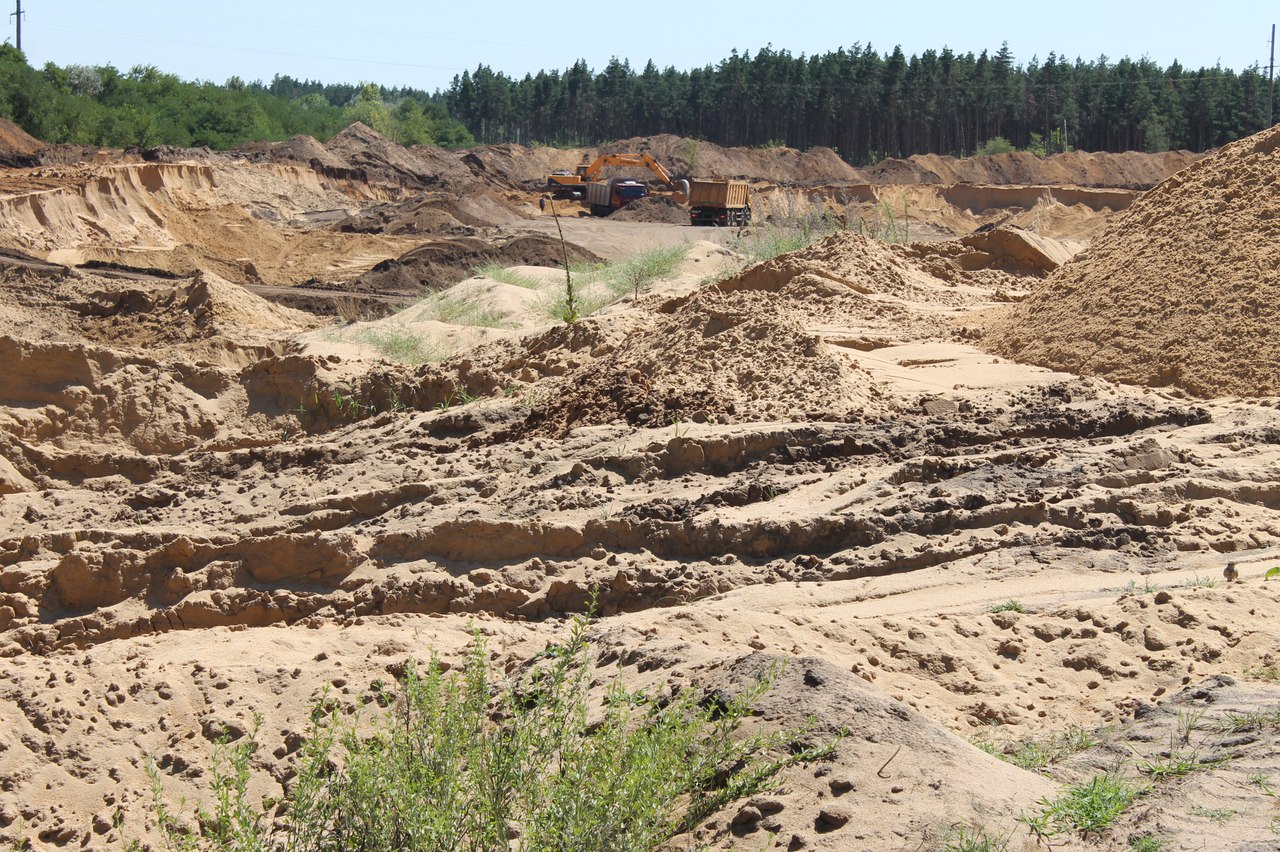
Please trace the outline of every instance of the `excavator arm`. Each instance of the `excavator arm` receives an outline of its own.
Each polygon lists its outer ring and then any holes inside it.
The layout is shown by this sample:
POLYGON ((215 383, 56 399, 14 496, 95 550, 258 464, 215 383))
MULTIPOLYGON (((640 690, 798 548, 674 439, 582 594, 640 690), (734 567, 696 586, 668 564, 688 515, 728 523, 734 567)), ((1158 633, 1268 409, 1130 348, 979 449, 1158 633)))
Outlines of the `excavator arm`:
POLYGON ((574 176, 554 175, 549 177, 548 184, 554 189, 580 186, 596 180, 605 166, 638 167, 647 168, 665 185, 678 195, 681 202, 687 199, 689 190, 687 181, 674 179, 668 171, 648 153, 638 154, 607 154, 599 156, 592 163, 579 165, 574 176))
POLYGON ((647 168, 665 184, 673 188, 677 188, 673 179, 669 172, 648 153, 638 155, 630 154, 610 154, 602 155, 589 165, 585 167, 585 171, 581 172, 583 179, 587 181, 593 180, 597 177, 604 166, 642 167, 647 168))

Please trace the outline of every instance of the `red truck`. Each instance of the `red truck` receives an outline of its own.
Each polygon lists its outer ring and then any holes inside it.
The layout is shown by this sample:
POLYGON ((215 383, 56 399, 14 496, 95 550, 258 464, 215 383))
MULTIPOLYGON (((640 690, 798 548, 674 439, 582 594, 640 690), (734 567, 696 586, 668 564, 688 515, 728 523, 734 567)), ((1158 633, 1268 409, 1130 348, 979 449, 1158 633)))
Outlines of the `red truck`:
POLYGON ((606 216, 634 200, 648 195, 648 189, 645 184, 635 180, 619 178, 613 178, 605 181, 587 183, 586 188, 586 200, 592 214, 596 216, 606 216))

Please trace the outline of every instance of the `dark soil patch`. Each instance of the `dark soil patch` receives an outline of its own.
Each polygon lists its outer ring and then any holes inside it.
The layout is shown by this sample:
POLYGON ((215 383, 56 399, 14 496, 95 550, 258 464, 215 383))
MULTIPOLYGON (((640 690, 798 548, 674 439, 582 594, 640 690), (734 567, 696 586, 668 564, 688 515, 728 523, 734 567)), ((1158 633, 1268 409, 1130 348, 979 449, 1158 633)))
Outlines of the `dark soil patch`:
MULTIPOLYGON (((564 268, 564 252, 559 241, 546 236, 528 234, 515 237, 499 245, 474 237, 461 237, 437 240, 416 248, 397 259, 382 262, 358 278, 346 289, 356 292, 392 292, 423 293, 442 290, 474 275, 476 268, 495 262, 505 266, 523 265, 564 268)), ((598 263, 603 261, 597 254, 570 243, 567 247, 570 262, 598 263)))
POLYGON ((611 219, 619 221, 656 223, 689 224, 689 211, 667 195, 651 195, 634 201, 612 214, 611 219))

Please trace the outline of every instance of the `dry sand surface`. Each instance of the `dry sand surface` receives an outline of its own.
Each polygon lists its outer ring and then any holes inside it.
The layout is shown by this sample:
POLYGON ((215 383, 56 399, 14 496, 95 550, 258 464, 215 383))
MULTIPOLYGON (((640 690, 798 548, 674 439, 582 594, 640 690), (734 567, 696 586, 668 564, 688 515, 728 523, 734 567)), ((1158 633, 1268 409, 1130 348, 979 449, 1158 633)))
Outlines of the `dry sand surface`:
MULTIPOLYGON (((246 736, 260 714, 250 798, 279 798, 289 785, 312 707, 324 694, 352 713, 411 660, 461 661, 473 628, 485 636, 496 671, 514 671, 564 635, 595 593, 596 699, 615 670, 633 688, 735 695, 779 661, 786 667, 748 727, 761 731, 812 723, 816 737, 846 732, 829 759, 788 769, 761 794, 712 814, 671 848, 882 850, 951 849, 973 835, 1037 849, 1020 815, 1037 813, 1069 785, 1111 772, 1150 788, 1103 833, 1057 833, 1050 848, 1122 849, 1148 835, 1175 849, 1275 849, 1280 811, 1266 779, 1280 772, 1280 582, 1263 578, 1280 560, 1280 455, 1274 357, 1261 344, 1277 282, 1268 208, 1245 190, 1280 179, 1274 136, 1253 137, 1188 167, 1134 202, 1137 186, 1191 162, 1126 157, 1109 180, 1094 157, 1090 183, 966 188, 926 180, 874 187, 827 152, 727 152, 660 137, 648 147, 752 179, 774 206, 884 215, 886 198, 928 213, 927 241, 894 246, 846 230, 759 265, 742 256, 753 235, 664 223, 540 215, 538 177, 577 155, 504 146, 459 153, 398 148, 359 126, 324 147, 306 137, 226 155, 158 151, 156 161, 32 166, 0 174, 0 353, 0 841, 39 848, 121 849, 133 839, 159 847, 146 766, 154 761, 169 800, 207 801, 214 739, 246 736), (618 260, 653 246, 689 243, 679 270, 633 294, 580 274, 581 297, 606 306, 571 325, 555 318, 563 272, 546 246, 559 225, 582 260, 618 260), (248 288, 344 315, 342 322, 265 300, 248 288), (1071 360, 1083 339, 1116 354, 1071 360), (385 317, 407 292, 430 297, 385 317)), ((1013 167, 938 161, 931 175, 1013 167)))

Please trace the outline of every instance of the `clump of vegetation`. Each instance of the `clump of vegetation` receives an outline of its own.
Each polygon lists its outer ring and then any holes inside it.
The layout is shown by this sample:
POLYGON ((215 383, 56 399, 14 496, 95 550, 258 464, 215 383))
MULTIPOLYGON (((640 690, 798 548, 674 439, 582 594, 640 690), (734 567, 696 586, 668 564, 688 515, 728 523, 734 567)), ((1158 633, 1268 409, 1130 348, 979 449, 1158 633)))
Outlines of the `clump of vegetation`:
POLYGON ((474 273, 502 283, 527 289, 535 290, 541 288, 541 282, 533 278, 516 272, 494 261, 475 268, 474 273))
POLYGON ((1017 151, 1016 146, 1009 140, 1001 136, 997 136, 989 139, 980 144, 975 152, 977 156, 990 156, 1000 154, 1013 153, 1017 151))
POLYGON ((994 836, 981 826, 959 825, 951 828, 941 839, 941 846, 931 847, 941 852, 1002 852, 1008 848, 1009 836, 994 836))
POLYGON ((1033 832, 1047 836, 1063 831, 1077 832, 1083 835, 1100 833, 1109 827, 1118 816, 1146 792, 1145 788, 1133 785, 1114 774, 1096 775, 1087 782, 1070 786, 1056 799, 1042 801, 1043 810, 1039 816, 1029 819, 1033 832))
POLYGON ((419 318, 458 325, 499 328, 511 326, 497 311, 465 295, 446 290, 427 297, 418 304, 416 313, 419 318))
POLYGON ((431 343, 426 337, 403 326, 392 325, 377 329, 368 329, 363 331, 361 335, 364 342, 373 347, 389 360, 414 366, 443 359, 445 353, 431 343))
POLYGON ((1019 602, 1012 599, 1004 603, 993 605, 989 611, 993 613, 1008 612, 1024 613, 1028 610, 1019 602))
POLYGON ((891 205, 886 201, 881 201, 869 215, 858 217, 855 228, 859 234, 890 244, 904 244, 910 241, 909 221, 906 202, 903 203, 903 213, 901 219, 896 215, 891 205))
POLYGON ((800 215, 790 218, 773 220, 762 226, 755 226, 747 229, 729 242, 729 248, 744 258, 743 267, 766 261, 783 254, 803 249, 845 228, 847 223, 821 207, 816 206, 800 215))
POLYGON ((1143 835, 1143 836, 1135 838, 1130 841, 1129 848, 1130 852, 1159 852, 1167 847, 1168 841, 1152 835, 1143 835))
POLYGON ((628 293, 637 299, 643 289, 654 282, 673 276, 686 260, 691 246, 687 241, 677 245, 657 247, 613 263, 581 265, 572 266, 566 276, 567 284, 548 291, 542 309, 546 315, 570 322, 584 316, 588 316, 617 301, 628 293), (574 320, 570 319, 568 296, 571 288, 573 294, 574 320))
POLYGON ((1008 743, 1002 747, 984 739, 975 741, 975 745, 990 754, 1016 766, 1029 770, 1040 770, 1059 762, 1072 755, 1097 746, 1098 740, 1092 733, 1082 728, 1072 727, 1066 731, 1045 739, 1029 739, 1008 743))
POLYGON ((631 291, 633 298, 638 298, 642 289, 655 281, 670 277, 676 273, 687 258, 691 246, 687 241, 677 245, 661 246, 633 256, 606 268, 603 273, 608 288, 616 297, 631 291))
POLYGON ((1280 682, 1280 667, 1273 664, 1266 664, 1246 670, 1245 674, 1248 678, 1270 682, 1280 682))
POLYGON ((663 699, 612 684, 601 708, 589 702, 588 685, 595 673, 586 637, 587 619, 579 618, 565 644, 547 649, 519 675, 505 682, 492 681, 484 641, 476 635, 465 667, 449 674, 435 657, 421 673, 409 666, 400 691, 377 702, 392 709, 363 729, 320 704, 298 763, 296 780, 277 823, 248 804, 248 771, 254 748, 251 737, 221 751, 212 772, 213 811, 197 811, 195 824, 185 822, 164 804, 162 791, 156 790, 155 815, 171 848, 179 850, 375 850, 506 849, 517 840, 521 850, 652 850, 734 799, 755 792, 786 766, 832 755, 834 742, 812 748, 798 745, 807 732, 787 731, 743 738, 738 729, 754 703, 771 686, 768 677, 735 699, 704 701, 694 688, 663 699))

